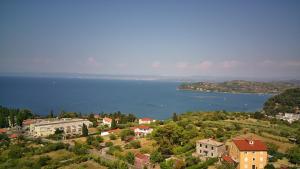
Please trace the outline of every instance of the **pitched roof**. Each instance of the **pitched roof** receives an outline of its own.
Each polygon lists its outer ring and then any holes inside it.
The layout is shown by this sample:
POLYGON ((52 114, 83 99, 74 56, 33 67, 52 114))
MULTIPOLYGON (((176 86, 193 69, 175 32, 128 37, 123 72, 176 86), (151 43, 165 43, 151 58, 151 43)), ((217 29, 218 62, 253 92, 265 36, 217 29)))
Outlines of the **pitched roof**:
POLYGON ((107 117, 106 117, 102 119, 104 120, 102 121, 111 122, 112 122, 112 119, 107 117))
POLYGON ((216 146, 220 146, 225 144, 221 142, 219 142, 211 138, 207 139, 199 140, 197 142, 199 143, 211 145, 216 146))
POLYGON ((12 134, 8 137, 10 138, 14 139, 12 138, 17 138, 19 136, 16 134, 12 134))
POLYGON ((139 153, 135 154, 135 157, 139 159, 141 159, 147 161, 150 159, 149 155, 141 154, 142 153, 139 153))
POLYGON ((142 118, 139 120, 146 121, 152 121, 154 119, 150 118, 142 118))
POLYGON ((262 141, 258 140, 242 139, 238 139, 240 140, 233 140, 233 142, 237 147, 240 151, 267 151, 267 147, 262 141), (252 141, 252 144, 249 143, 252 141))
POLYGON ((6 133, 8 131, 6 129, 2 128, 0 128, 0 133, 6 133))
POLYGON ((226 155, 225 155, 221 157, 223 158, 222 159, 227 162, 230 163, 234 163, 235 162, 230 156, 226 155))

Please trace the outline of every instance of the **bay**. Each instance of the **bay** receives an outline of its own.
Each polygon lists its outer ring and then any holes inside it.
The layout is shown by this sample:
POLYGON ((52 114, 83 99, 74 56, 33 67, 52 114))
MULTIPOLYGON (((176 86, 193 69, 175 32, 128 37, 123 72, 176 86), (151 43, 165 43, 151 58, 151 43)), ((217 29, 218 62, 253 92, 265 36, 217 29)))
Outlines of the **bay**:
POLYGON ((73 111, 85 113, 95 112, 95 113, 120 111, 124 113, 132 113, 140 117, 151 117, 157 119, 166 119, 171 117, 174 112, 181 113, 189 111, 208 111, 221 110, 232 111, 253 112, 261 109, 264 102, 272 95, 264 94, 240 94, 205 92, 186 91, 176 90, 176 87, 181 83, 177 82, 160 81, 124 80, 85 79, 75 78, 48 78, 26 77, 0 77, 0 105, 13 108, 26 108, 30 109, 35 113, 42 115, 48 114, 50 110, 54 110, 55 114, 61 111, 73 111))

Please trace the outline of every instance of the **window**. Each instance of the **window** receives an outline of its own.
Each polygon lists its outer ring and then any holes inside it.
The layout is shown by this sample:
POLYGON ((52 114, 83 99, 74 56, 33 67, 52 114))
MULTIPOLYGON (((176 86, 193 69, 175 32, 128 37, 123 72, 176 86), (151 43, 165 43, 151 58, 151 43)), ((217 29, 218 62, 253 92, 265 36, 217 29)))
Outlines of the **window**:
POLYGON ((200 147, 202 147, 202 144, 200 144, 200 147))
POLYGON ((211 150, 214 150, 214 147, 211 147, 211 150))
POLYGON ((207 145, 205 145, 205 148, 207 148, 207 145))
POLYGON ((202 150, 200 150, 200 153, 202 153, 202 150))
POLYGON ((211 156, 213 156, 213 153, 211 153, 211 156))
POLYGON ((252 169, 256 169, 255 165, 252 165, 252 169))
POLYGON ((253 158, 253 161, 255 161, 255 158, 253 158))

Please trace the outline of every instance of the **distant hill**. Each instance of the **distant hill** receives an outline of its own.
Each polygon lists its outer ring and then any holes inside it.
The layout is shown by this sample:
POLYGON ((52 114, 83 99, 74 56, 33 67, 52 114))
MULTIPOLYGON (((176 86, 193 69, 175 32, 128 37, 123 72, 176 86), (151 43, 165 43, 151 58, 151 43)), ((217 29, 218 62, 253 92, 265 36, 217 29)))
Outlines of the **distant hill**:
POLYGON ((274 96, 268 99, 266 103, 264 105, 263 109, 267 115, 275 115, 281 112, 284 113, 294 113, 299 112, 300 104, 300 88, 295 88, 293 89, 289 89, 280 94, 274 96))
POLYGON ((296 80, 290 81, 267 82, 243 81, 245 80, 232 80, 234 81, 229 81, 217 83, 206 82, 186 83, 181 84, 178 88, 178 89, 183 90, 191 90, 209 92, 220 92, 239 93, 264 93, 277 94, 282 92, 288 89, 299 87, 300 87, 300 82, 296 80))

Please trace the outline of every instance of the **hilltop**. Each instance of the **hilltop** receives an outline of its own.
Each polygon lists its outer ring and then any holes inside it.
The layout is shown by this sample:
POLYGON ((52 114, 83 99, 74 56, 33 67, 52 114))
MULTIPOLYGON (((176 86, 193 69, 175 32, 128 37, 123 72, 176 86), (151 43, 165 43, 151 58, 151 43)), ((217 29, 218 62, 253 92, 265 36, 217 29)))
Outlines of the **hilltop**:
POLYGON ((247 81, 243 80, 235 80, 231 81, 227 81, 218 83, 208 82, 185 83, 181 84, 178 88, 178 89, 183 90, 192 90, 196 91, 213 92, 219 92, 238 93, 262 93, 277 94, 282 92, 288 89, 293 88, 300 87, 300 85, 299 81, 287 81, 265 82, 247 81))

